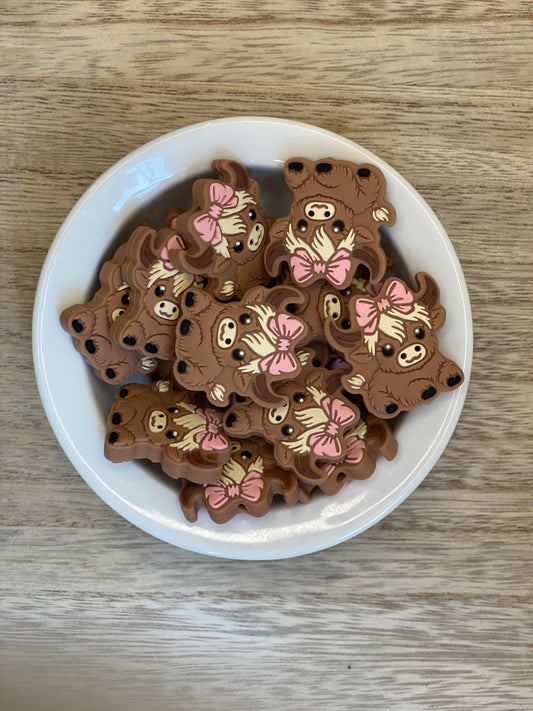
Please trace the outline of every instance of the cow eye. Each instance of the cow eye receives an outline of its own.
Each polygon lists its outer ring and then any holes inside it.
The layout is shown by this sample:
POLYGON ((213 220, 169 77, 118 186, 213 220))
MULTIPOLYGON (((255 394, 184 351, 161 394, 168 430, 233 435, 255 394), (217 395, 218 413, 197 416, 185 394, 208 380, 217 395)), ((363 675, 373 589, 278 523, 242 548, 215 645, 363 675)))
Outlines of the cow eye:
POLYGON ((155 292, 156 296, 161 296, 165 293, 166 289, 166 287, 162 285, 158 285, 155 289, 155 292))
POLYGON ((425 332, 423 328, 418 327, 414 329, 414 334, 417 339, 423 339, 425 335, 425 332))
POLYGON ((394 353, 394 348, 391 344, 386 344, 381 349, 384 356, 389 357, 391 357, 394 353))

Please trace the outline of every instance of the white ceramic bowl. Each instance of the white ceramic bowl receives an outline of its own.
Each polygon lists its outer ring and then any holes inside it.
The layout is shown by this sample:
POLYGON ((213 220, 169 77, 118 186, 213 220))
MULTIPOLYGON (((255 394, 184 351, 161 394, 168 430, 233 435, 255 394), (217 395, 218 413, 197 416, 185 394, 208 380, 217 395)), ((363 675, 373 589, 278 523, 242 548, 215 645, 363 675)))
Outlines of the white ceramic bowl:
POLYGON ((117 512, 144 531, 175 545, 205 554, 238 559, 273 559, 294 556, 329 547, 358 534, 388 514, 418 486, 441 455, 455 428, 466 395, 472 360, 472 323, 467 289, 457 257, 441 224, 420 195, 392 168, 372 153, 336 134, 302 123, 266 117, 241 117, 201 123, 167 134, 136 150, 108 170, 86 192, 72 210, 54 240, 44 264, 36 296, 33 326, 34 362, 40 394, 51 426, 72 464, 95 492, 117 512), (440 395, 435 402, 404 415, 395 427, 400 453, 391 463, 381 459, 373 476, 365 481, 352 481, 335 497, 318 496, 309 504, 292 508, 276 507, 259 520, 240 513, 226 525, 215 525, 203 510, 196 524, 187 523, 180 510, 174 482, 157 473, 155 466, 143 461, 113 465, 102 456, 106 415, 113 398, 114 389, 97 380, 72 346, 71 339, 60 327, 59 314, 72 303, 87 301, 95 290, 100 265, 121 239, 125 239, 140 214, 147 216, 156 227, 162 225, 164 211, 171 205, 189 206, 191 182, 201 174, 209 174, 212 158, 229 157, 243 162, 262 185, 262 204, 270 215, 287 214, 291 196, 284 184, 282 169, 286 159, 297 154, 316 159, 328 156, 379 165, 387 179, 387 198, 397 209, 397 224, 384 232, 384 243, 395 252, 395 268, 409 278, 422 269, 432 274, 440 285, 442 302, 447 311, 447 321, 440 334, 441 351, 462 366, 466 380, 458 390, 440 395))

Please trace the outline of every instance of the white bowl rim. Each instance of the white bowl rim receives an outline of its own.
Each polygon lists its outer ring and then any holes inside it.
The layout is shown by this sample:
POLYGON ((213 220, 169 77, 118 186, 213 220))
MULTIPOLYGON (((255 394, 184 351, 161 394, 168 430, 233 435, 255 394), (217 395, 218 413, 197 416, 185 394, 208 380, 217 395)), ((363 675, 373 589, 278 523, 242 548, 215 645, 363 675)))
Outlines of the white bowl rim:
POLYGON ((33 358, 38 388, 45 411, 55 435, 74 467, 95 493, 123 517, 142 530, 164 541, 188 550, 217 557, 246 560, 272 560, 300 556, 336 545, 363 532, 389 514, 417 488, 438 460, 452 435, 461 413, 467 393, 473 354, 473 326, 470 302, 467 288, 460 264, 452 244, 442 225, 423 197, 390 165, 364 147, 333 132, 307 123, 275 117, 250 115, 215 119, 193 124, 162 135, 132 151, 114 164, 92 183, 72 208, 55 237, 44 261, 36 292, 32 326, 33 358), (289 126, 329 137, 364 155, 367 161, 375 164, 395 178, 426 212, 447 250, 460 286, 465 327, 464 356, 464 382, 459 390, 453 391, 446 414, 446 426, 441 428, 431 447, 420 460, 416 468, 411 472, 408 483, 393 490, 388 497, 388 501, 359 527, 323 541, 281 549, 246 547, 230 551, 227 546, 210 548, 205 542, 177 541, 155 521, 140 514, 118 497, 86 468, 86 461, 80 458, 62 423, 60 414, 55 407, 42 356, 43 334, 42 326, 43 306, 52 266, 64 240, 68 237, 69 226, 93 193, 99 190, 118 173, 158 146, 190 133, 207 128, 241 123, 246 124, 274 124, 278 126, 289 126))

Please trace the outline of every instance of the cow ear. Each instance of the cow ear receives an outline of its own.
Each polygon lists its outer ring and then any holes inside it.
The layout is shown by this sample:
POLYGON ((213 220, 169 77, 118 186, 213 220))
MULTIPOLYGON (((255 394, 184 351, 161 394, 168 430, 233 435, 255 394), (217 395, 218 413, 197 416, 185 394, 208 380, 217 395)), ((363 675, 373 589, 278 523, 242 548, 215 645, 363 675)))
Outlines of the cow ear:
POLYGON ((285 179, 288 186, 295 192, 308 180, 311 175, 310 163, 306 158, 295 157, 286 161, 284 168, 285 179))
POLYGON ((245 167, 240 163, 236 161, 227 159, 217 159, 212 162, 212 168, 216 171, 220 181, 231 186, 237 190, 244 190, 249 191, 251 181, 245 167))
POLYGON ((246 391, 250 381, 251 376, 249 374, 241 372, 237 367, 233 372, 233 382, 237 391, 237 392, 246 391))
POLYGON ((356 240, 357 244, 362 244, 375 242, 375 238, 371 231, 361 226, 356 226, 354 230, 356 235, 356 240))
POLYGON ((269 235, 272 238, 283 238, 288 228, 291 220, 287 217, 282 217, 284 218, 279 218, 274 221, 273 222, 270 228, 269 235))
POLYGON ((210 265, 213 271, 213 275, 217 275, 226 270, 228 266, 228 259, 222 255, 215 253, 213 257, 210 265))
POLYGON ((430 313, 435 309, 440 308, 440 290, 435 280, 428 274, 424 272, 418 272, 415 277, 417 283, 419 288, 415 298, 415 300, 423 304, 430 313))
POLYGON ((260 304, 264 303, 265 299, 265 288, 260 286, 251 288, 247 291, 243 298, 243 306, 254 304, 260 304))
POLYGON ((348 357, 351 364, 356 363, 359 365, 365 364, 375 360, 375 356, 370 353, 367 349, 365 345, 363 344, 350 353, 348 357))
POLYGON ((439 305, 438 307, 431 310, 430 314, 432 325, 432 330, 436 331, 440 330, 443 326, 445 322, 446 318, 446 312, 445 308, 439 305))
POLYGON ((283 468, 290 468, 291 465, 292 455, 291 451, 285 446, 280 443, 276 443, 275 448, 275 457, 278 464, 283 468))

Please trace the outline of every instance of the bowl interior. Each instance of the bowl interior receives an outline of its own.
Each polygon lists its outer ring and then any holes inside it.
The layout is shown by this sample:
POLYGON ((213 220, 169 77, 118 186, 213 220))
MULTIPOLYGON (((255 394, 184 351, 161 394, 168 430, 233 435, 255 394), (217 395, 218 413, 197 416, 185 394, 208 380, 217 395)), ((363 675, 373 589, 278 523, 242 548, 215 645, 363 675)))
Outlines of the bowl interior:
POLYGON ((34 314, 34 360, 41 398, 54 432, 76 469, 101 498, 131 522, 159 538, 188 549, 223 557, 263 559, 287 557, 327 547, 362 531, 392 510, 419 484, 441 454, 455 428, 466 394, 472 355, 472 325, 466 285, 454 250, 440 223, 418 193, 386 163, 364 149, 337 135, 303 124, 275 119, 245 117, 198 124, 162 137, 127 156, 96 181, 75 206, 56 237, 44 265, 37 293, 34 314), (106 417, 115 389, 97 380, 74 349, 69 336, 60 328, 59 313, 71 304, 88 300, 96 287, 101 264, 144 218, 157 228, 163 225, 165 212, 170 206, 190 207, 192 182, 198 177, 210 174, 210 163, 213 158, 232 157, 243 162, 262 187, 262 206, 274 217, 288 213, 292 195, 284 183, 282 171, 284 160, 296 154, 316 159, 328 156, 378 164, 387 178, 387 199, 395 205, 398 216, 396 226, 383 230, 383 244, 394 260, 394 272, 412 285, 414 274, 422 269, 434 275, 441 288, 441 300, 447 311, 447 321, 440 334, 441 351, 458 362, 465 372, 465 384, 455 392, 442 394, 431 406, 421 408, 395 420, 394 430, 399 442, 399 455, 391 463, 381 459, 373 476, 364 482, 351 482, 336 497, 315 496, 309 505, 290 508, 275 505, 266 517, 257 519, 241 514, 224 526, 215 525, 203 510, 196 524, 187 524, 179 509, 176 484, 160 473, 157 466, 141 461, 113 465, 102 456, 106 417))

